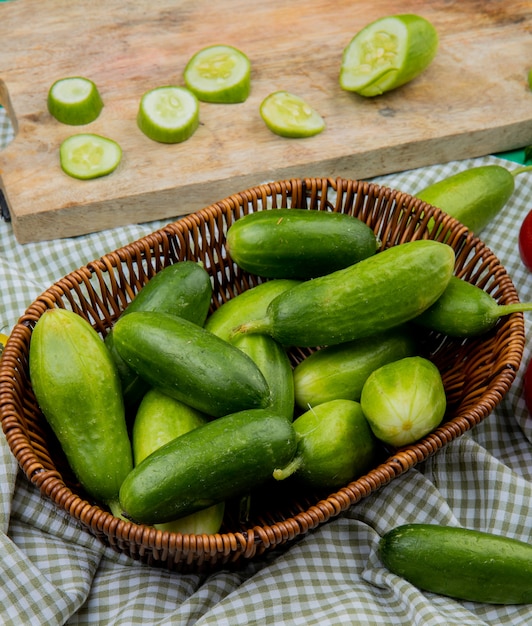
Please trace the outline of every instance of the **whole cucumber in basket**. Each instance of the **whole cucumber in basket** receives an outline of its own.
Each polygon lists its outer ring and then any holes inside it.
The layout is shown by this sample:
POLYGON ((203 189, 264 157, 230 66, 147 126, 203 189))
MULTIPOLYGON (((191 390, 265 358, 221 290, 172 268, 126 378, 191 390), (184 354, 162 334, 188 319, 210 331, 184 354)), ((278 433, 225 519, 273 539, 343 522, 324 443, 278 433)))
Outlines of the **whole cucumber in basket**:
MULTIPOLYGON (((203 414, 155 389, 150 389, 142 399, 135 417, 132 432, 132 445, 135 465, 137 465, 153 452, 170 441, 206 423, 208 419, 203 414)), ((219 531, 223 518, 225 505, 223 501, 179 519, 162 524, 155 525, 158 530, 173 532, 200 534, 213 534, 219 531)))
POLYGON ((452 337, 472 337, 484 334, 491 330, 501 317, 516 313, 532 310, 532 303, 517 302, 503 305, 498 303, 491 295, 479 287, 460 278, 453 276, 439 299, 419 316, 413 320, 416 324, 452 337))
MULTIPOLYGON (((232 343, 249 356, 257 365, 267 381, 270 391, 270 406, 280 414, 285 415, 289 420, 293 420, 294 406, 294 383, 291 364, 284 348, 268 335, 241 335, 232 343)), ((207 320, 204 328, 229 342, 232 329, 238 325, 259 315, 264 315, 271 300, 291 287, 297 285, 299 281, 284 279, 273 279, 243 292, 221 305, 207 320)))
POLYGON ((312 347, 337 344, 376 334, 404 323, 419 315, 436 301, 443 292, 453 273, 455 260, 454 249, 446 244, 431 240, 414 240, 387 249, 344 269, 302 283, 276 297, 270 304, 264 317, 242 324, 232 332, 235 336, 241 333, 267 333, 284 346, 312 347))
POLYGON ((501 210, 506 204, 514 192, 516 175, 532 170, 532 166, 526 166, 510 171, 503 167, 495 164, 470 168, 452 175, 433 184, 414 194, 418 198, 444 211, 459 221, 476 234, 484 228, 501 210))
POLYGON ((270 394, 266 380, 252 359, 234 346, 201 327, 180 317, 162 313, 137 311, 120 318, 114 326, 114 341, 119 354, 132 369, 153 387, 212 417, 217 417, 249 408, 262 408, 268 406, 270 394))
POLYGON ((84 318, 68 310, 58 308, 48 310, 39 318, 32 333, 29 355, 30 379, 38 404, 56 436, 76 477, 90 496, 105 503, 115 512, 121 483, 132 469, 132 453, 126 425, 124 408, 119 379, 115 364, 102 339, 84 318))
POLYGON ((427 591, 464 600, 494 604, 513 604, 532 603, 532 544, 502 536, 459 527, 441 526, 434 524, 407 524, 392 529, 381 538, 379 545, 379 554, 384 565, 392 572, 405 579, 418 588, 427 591))
MULTIPOLYGON (((136 311, 156 311, 180 316, 201 326, 205 323, 209 308, 212 294, 212 286, 209 275, 202 265, 193 261, 180 261, 164 268, 152 277, 139 291, 135 297, 122 312, 121 317, 136 311)), ((126 365, 114 345, 113 331, 111 328, 105 339, 106 344, 112 355, 117 365, 121 381, 126 409, 134 410, 150 386, 126 365)))
POLYGON ((164 523, 185 516, 233 497, 245 495, 248 491, 271 478, 275 469, 286 465, 294 455, 296 448, 296 437, 292 424, 283 416, 277 415, 269 409, 250 409, 215 419, 180 436, 158 449, 133 469, 124 482, 120 491, 120 502, 124 516, 138 522, 149 524, 164 523))
POLYGON ((226 243, 230 255, 234 262, 243 269, 253 274, 270 278, 307 279, 326 274, 353 264, 374 254, 378 247, 377 239, 372 229, 362 221, 351 215, 326 211, 280 208, 249 213, 233 223, 227 232, 226 243))
POLYGON ((409 328, 401 326, 369 337, 323 348, 312 353, 297 365, 293 370, 295 402, 303 410, 336 399, 359 401, 364 383, 373 371, 383 364, 416 354, 416 342, 409 328))

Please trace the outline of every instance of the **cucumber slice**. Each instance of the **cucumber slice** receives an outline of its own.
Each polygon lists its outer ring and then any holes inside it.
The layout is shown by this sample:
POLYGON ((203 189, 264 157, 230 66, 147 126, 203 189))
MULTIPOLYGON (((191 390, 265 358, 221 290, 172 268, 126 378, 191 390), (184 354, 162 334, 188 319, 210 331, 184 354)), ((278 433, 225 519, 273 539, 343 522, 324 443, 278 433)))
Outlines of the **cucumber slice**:
POLYGON ((302 98, 287 91, 277 91, 266 97, 260 105, 260 114, 267 127, 273 132, 281 136, 295 138, 310 137, 318 134, 324 130, 325 123, 321 115, 302 98))
POLYGON ((61 123, 72 125, 85 125, 95 120, 99 115, 103 107, 103 102, 95 83, 89 79, 82 77, 69 77, 57 80, 49 89, 47 101, 49 113, 61 123))
POLYGON ((162 86, 146 92, 141 98, 137 118, 138 127, 146 136, 155 141, 163 143, 177 143, 185 141, 193 135, 199 125, 199 102, 195 95, 187 88, 176 86, 162 86))
POLYGON ((359 31, 344 50, 339 78, 340 86, 345 90, 355 92, 366 97, 377 96, 396 88, 410 81, 426 69, 436 55, 438 44, 438 35, 433 25, 423 17, 411 14, 402 14, 378 19, 359 31))
POLYGON ((184 79, 187 86, 201 101, 215 103, 238 103, 243 102, 249 97, 251 82, 250 83, 251 66, 248 57, 241 51, 231 46, 225 45, 214 45, 202 49, 191 58, 184 69, 184 79))
POLYGON ((63 141, 60 147, 60 164, 65 173, 75 178, 82 179, 90 179, 105 176, 115 170, 121 160, 122 154, 122 149, 115 141, 99 135, 87 133, 80 133, 69 137, 63 141))

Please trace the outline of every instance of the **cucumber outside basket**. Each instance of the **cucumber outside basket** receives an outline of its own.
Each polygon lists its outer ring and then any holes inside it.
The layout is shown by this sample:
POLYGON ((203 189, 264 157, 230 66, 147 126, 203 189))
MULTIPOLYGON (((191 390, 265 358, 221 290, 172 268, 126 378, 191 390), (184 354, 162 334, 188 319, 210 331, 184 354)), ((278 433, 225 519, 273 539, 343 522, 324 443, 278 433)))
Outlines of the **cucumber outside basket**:
MULTIPOLYGON (((150 565, 177 571, 210 571, 241 566, 277 548, 286 547, 403 474, 488 417, 512 385, 520 365, 525 345, 524 320, 521 312, 501 318, 489 334, 475 339, 455 340, 429 332, 425 348, 430 359, 440 368, 448 400, 448 411, 441 425, 418 442, 400 449, 387 449, 376 468, 332 493, 293 491, 281 488, 270 492, 267 486, 250 495, 249 511, 237 506, 229 506, 220 532, 209 536, 167 532, 119 519, 87 497, 76 481, 35 400, 29 379, 28 358, 31 334, 37 320, 48 308, 63 307, 82 315, 104 337, 127 304, 151 277, 168 265, 185 259, 201 261, 213 280, 212 310, 236 295, 258 284, 262 280, 243 271, 230 260, 224 242, 229 225, 247 213, 283 207, 352 214, 371 226, 384 248, 415 239, 431 238, 450 243, 456 254, 455 273, 491 294, 500 303, 518 302, 518 295, 507 272, 490 249, 455 219, 408 194, 371 183, 337 178, 307 178, 273 182, 242 191, 176 221, 143 238, 110 253, 68 274, 41 294, 20 317, 9 338, 0 365, 0 420, 9 445, 27 479, 89 532, 119 552, 150 565)), ((289 356, 295 366, 310 349, 292 349, 289 356)))

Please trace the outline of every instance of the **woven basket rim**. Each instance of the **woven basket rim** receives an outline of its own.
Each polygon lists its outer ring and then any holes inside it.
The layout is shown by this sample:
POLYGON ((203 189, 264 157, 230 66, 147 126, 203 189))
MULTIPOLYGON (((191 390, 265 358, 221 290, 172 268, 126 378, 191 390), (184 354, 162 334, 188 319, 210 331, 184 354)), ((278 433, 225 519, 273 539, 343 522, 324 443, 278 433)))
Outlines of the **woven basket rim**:
MULTIPOLYGON (((183 552, 187 565, 191 567, 220 563, 225 564, 248 560, 276 547, 290 542, 343 513, 350 507, 400 476, 485 419, 508 391, 516 376, 524 349, 524 318, 522 314, 514 314, 502 322, 511 340, 507 348, 507 362, 492 375, 491 386, 476 406, 450 419, 418 442, 392 452, 385 460, 366 474, 320 499, 307 508, 273 523, 209 535, 187 535, 159 530, 118 519, 98 505, 90 502, 70 489, 57 469, 45 468, 36 453, 35 447, 18 414, 14 397, 23 392, 12 385, 13 374, 20 366, 20 353, 28 350, 31 333, 31 321, 51 306, 58 306, 66 288, 74 290, 100 273, 110 273, 138 252, 167 246, 169 240, 182 235, 240 204, 255 205, 262 200, 281 194, 296 200, 310 194, 320 195, 328 191, 359 194, 365 198, 373 195, 425 211, 427 221, 431 217, 440 221, 457 240, 465 241, 491 260, 499 261, 484 243, 453 218, 406 193, 373 183, 339 178, 301 178, 262 184, 240 192, 168 224, 148 235, 104 255, 71 272, 45 290, 27 307, 10 334, 0 365, 0 418, 7 441, 24 474, 44 494, 86 528, 120 551, 122 542, 138 547, 139 555, 144 550, 154 550, 163 562, 166 552, 183 552)), ((513 284, 505 269, 498 263, 498 279, 509 293, 509 301, 519 301, 513 284)))

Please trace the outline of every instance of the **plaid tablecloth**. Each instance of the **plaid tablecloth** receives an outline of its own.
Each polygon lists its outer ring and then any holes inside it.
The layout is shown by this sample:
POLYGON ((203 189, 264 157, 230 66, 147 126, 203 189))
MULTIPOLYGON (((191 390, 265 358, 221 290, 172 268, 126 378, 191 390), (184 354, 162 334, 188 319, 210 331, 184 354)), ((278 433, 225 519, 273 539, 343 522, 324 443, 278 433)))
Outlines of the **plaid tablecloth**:
MULTIPOLYGON (((112 551, 73 523, 22 476, 3 436, 0 440, 0 552, 0 623, 6 625, 161 625, 258 625, 317 626, 343 624, 415 626, 532 625, 532 605, 500 607, 453 600, 420 591, 385 570, 377 558, 376 547, 380 536, 392 527, 409 522, 445 523, 498 533, 527 541, 532 540, 532 424, 522 400, 522 370, 530 355, 527 347, 522 367, 514 386, 497 410, 483 423, 416 468, 291 547, 252 563, 239 572, 222 571, 209 575, 183 574, 150 568, 112 551)), ((157 229, 162 221, 120 228, 82 237, 22 245, 16 242, 9 223, 0 222, 0 329, 7 333, 30 302, 54 281, 100 255, 157 229)), ((517 250, 517 238, 520 222, 532 205, 532 174, 517 176, 515 193, 503 212, 481 235, 511 274, 522 300, 532 300, 532 275, 521 266, 517 250)), ((409 193, 459 170, 486 163, 499 163, 510 168, 516 164, 502 158, 486 157, 403 172, 376 180, 409 193)), ((0 108, 0 146, 7 144, 13 133, 0 108)))

